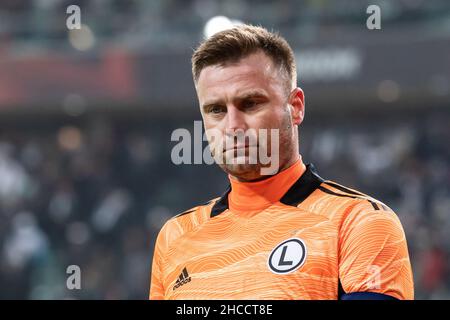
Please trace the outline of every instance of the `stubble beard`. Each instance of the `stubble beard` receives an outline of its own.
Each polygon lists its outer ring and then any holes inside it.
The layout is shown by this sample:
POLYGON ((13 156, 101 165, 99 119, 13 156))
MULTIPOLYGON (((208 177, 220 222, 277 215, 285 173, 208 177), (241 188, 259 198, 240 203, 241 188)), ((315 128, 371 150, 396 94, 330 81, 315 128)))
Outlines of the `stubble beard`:
POLYGON ((289 112, 286 112, 283 118, 280 128, 274 128, 278 130, 278 146, 275 146, 275 150, 271 150, 271 134, 269 132, 265 141, 258 139, 258 145, 252 148, 257 148, 255 153, 255 150, 245 149, 245 163, 236 163, 237 150, 234 150, 234 154, 230 151, 223 152, 219 156, 221 161, 216 161, 221 169, 233 177, 240 181, 256 181, 265 179, 282 170, 290 163, 294 154, 296 139, 292 129, 293 125, 289 112), (262 164, 259 155, 264 154, 273 159, 273 157, 278 157, 278 165, 275 172, 272 174, 262 174, 263 169, 269 167, 271 164, 262 164), (256 159, 252 156, 256 153, 256 159))

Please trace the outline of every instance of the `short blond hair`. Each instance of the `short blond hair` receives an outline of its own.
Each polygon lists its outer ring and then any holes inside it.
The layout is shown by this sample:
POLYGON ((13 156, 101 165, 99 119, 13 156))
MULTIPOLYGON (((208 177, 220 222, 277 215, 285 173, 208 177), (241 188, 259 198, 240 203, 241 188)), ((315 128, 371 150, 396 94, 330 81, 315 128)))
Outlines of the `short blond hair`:
POLYGON ((201 71, 206 67, 214 65, 225 65, 229 63, 237 62, 241 59, 246 57, 261 50, 272 60, 275 66, 280 68, 286 76, 287 86, 290 90, 294 84, 295 87, 297 79, 295 57, 292 49, 288 43, 283 37, 276 33, 270 32, 266 29, 260 26, 244 25, 241 25, 219 32, 202 42, 194 52, 191 59, 192 65, 192 72, 195 83, 198 81, 201 71))

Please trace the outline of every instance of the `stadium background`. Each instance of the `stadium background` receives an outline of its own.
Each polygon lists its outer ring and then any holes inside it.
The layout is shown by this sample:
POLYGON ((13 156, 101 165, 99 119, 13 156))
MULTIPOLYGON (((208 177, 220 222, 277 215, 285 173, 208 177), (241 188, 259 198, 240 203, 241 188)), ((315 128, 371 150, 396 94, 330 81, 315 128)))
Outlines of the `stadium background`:
POLYGON ((349 1, 314 0, 306 1, 250 1, 162 0, 158 1, 104 0, 92 1, 28 0, 1 0, 0 10, 0 299, 147 299, 153 246, 158 230, 169 217, 220 194, 227 185, 226 177, 217 167, 205 165, 174 165, 171 161, 171 132, 177 128, 193 129, 193 120, 201 120, 190 73, 190 54, 204 35, 204 28, 213 16, 222 16, 279 30, 293 46, 298 59, 299 83, 306 93, 306 118, 300 130, 302 153, 306 162, 313 162, 324 177, 358 189, 384 201, 398 213, 406 231, 415 279, 416 299, 450 299, 449 259, 450 239, 450 4, 447 0, 349 1), (82 290, 66 289, 66 267, 73 264, 81 266, 82 290), (80 5, 82 30, 67 31, 66 7, 73 4, 80 5), (382 30, 368 30, 366 9, 372 3, 381 7, 382 30))

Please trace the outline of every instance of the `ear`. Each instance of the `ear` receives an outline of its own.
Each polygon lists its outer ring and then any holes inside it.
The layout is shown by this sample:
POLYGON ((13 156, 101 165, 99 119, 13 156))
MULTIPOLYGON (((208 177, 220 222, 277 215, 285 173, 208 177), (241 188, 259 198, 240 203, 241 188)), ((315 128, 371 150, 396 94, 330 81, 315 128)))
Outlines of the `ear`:
POLYGON ((304 118, 305 112, 305 107, 304 100, 305 102, 304 94, 303 90, 301 88, 297 87, 290 93, 290 94, 288 102, 289 104, 292 108, 292 117, 294 125, 300 125, 302 122, 304 118))

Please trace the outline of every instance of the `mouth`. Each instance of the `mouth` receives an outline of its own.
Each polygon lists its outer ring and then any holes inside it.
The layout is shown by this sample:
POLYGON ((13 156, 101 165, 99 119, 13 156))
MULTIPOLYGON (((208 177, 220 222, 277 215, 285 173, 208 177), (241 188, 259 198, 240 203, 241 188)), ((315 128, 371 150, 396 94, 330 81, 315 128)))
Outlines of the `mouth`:
POLYGON ((257 145, 242 145, 240 146, 235 146, 230 148, 224 149, 223 150, 224 152, 233 150, 248 149, 253 147, 257 147, 257 145))

